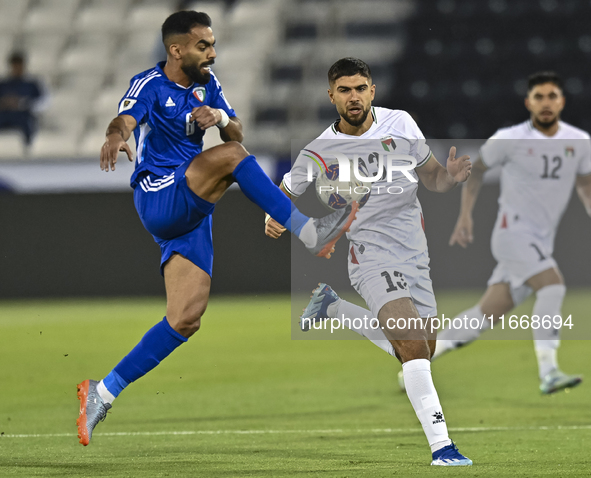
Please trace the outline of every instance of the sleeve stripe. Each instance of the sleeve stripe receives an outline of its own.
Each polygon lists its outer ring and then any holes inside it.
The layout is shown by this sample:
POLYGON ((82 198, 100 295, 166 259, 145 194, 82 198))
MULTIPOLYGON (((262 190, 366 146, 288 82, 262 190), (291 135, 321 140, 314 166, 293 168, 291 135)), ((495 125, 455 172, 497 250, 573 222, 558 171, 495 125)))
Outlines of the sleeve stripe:
POLYGON ((130 87, 126 93, 125 96, 126 97, 130 96, 133 89, 135 89, 136 86, 139 81, 139 79, 136 79, 130 87))
POLYGON ((291 195, 289 196, 295 197, 299 197, 299 196, 293 193, 287 185, 285 181, 286 180, 282 180, 281 184, 286 191, 291 195))
POLYGON ((432 151, 429 151, 429 153, 424 160, 417 164, 417 168, 422 166, 426 164, 428 161, 433 155, 432 151))
POLYGON ((139 79, 139 78, 134 82, 134 86, 130 89, 129 94, 129 96, 133 96, 139 85, 142 82, 147 78, 148 78, 156 74, 156 73, 154 70, 153 72, 146 76, 146 77, 139 79))
POLYGON ((138 98, 137 97, 145 85, 151 80, 157 77, 160 77, 161 75, 154 72, 154 73, 150 75, 141 81, 136 85, 135 90, 130 96, 134 97, 138 98))

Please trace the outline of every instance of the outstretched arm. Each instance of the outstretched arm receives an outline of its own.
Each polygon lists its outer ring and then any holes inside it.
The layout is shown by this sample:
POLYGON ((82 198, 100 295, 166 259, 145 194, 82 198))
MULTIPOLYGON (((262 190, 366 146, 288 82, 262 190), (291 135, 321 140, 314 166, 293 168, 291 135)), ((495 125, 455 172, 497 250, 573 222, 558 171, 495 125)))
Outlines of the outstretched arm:
POLYGON ((119 151, 124 151, 127 155, 129 161, 133 161, 133 154, 127 142, 132 132, 138 124, 133 116, 129 115, 119 115, 111 121, 107 129, 105 142, 101 148, 100 159, 100 169, 107 172, 110 170, 114 171, 119 151))
POLYGON ((467 248, 468 244, 473 242, 473 225, 472 212, 480 190, 484 173, 487 168, 480 157, 474 163, 470 176, 462 190, 460 213, 455 227, 449 242, 450 247, 457 243, 462 247, 467 248))
POLYGON ((459 182, 463 182, 468 179, 472 167, 469 156, 465 155, 458 158, 455 157, 456 151, 456 147, 450 149, 449 157, 447 161, 447 166, 445 169, 436 159, 433 154, 425 165, 415 170, 425 187, 431 191, 444 193, 455 187, 459 182))
POLYGON ((587 214, 591 217, 591 175, 587 175, 585 176, 578 176, 576 180, 576 187, 577 193, 586 210, 587 214))

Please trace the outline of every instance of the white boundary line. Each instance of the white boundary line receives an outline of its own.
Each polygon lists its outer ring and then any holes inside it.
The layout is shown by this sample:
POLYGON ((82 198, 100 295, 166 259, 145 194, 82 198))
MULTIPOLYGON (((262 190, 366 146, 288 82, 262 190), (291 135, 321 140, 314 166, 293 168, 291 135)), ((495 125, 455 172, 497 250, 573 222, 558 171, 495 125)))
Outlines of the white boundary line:
MULTIPOLYGON (((422 432, 422 429, 416 428, 400 429, 390 428, 385 428, 381 429, 329 429, 299 430, 213 430, 179 431, 137 432, 125 432, 97 433, 93 436, 111 436, 115 437, 124 436, 164 436, 187 435, 257 435, 280 434, 323 434, 386 433, 411 433, 422 432)), ((559 430, 591 430, 591 425, 572 426, 549 426, 527 427, 479 427, 449 428, 449 432, 480 432, 503 431, 536 431, 559 430)), ((42 438, 65 437, 77 437, 76 433, 61 433, 59 434, 4 434, 0 435, 0 440, 6 438, 42 438)))

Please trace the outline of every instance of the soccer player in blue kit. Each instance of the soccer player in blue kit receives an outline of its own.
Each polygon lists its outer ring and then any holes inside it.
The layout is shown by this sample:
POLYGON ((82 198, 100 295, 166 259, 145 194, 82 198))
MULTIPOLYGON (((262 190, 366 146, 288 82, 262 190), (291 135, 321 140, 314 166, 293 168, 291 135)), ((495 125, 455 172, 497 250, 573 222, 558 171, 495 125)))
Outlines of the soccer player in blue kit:
POLYGON ((180 11, 169 16, 162 26, 162 38, 167 51, 167 61, 132 78, 129 89, 119 104, 119 114, 109 125, 100 157, 101 170, 114 170, 119 151, 124 151, 131 162, 134 156, 127 142, 133 130, 137 146, 136 168, 131 178, 135 205, 143 224, 161 247, 161 272, 164 276, 167 301, 166 317, 149 330, 127 356, 101 381, 87 380, 77 385, 81 411, 77 420, 80 443, 88 446, 94 428, 105 416, 113 401, 125 387, 150 371, 198 330, 208 302, 213 258, 211 220, 215 204, 235 180, 245 195, 301 240, 311 253, 329 258, 333 246, 354 220, 357 204, 318 219, 305 217, 268 177, 240 143, 243 138, 241 123, 224 97, 220 84, 210 69, 216 57, 211 21, 207 14, 193 11, 180 11), (204 130, 217 126, 224 144, 202 151, 204 130))

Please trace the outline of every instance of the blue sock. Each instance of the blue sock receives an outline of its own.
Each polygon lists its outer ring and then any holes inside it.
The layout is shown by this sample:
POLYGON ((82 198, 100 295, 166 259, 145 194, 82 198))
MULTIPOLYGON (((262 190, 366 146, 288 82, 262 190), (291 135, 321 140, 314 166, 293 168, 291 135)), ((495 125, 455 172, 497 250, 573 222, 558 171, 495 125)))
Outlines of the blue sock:
POLYGON ((233 175, 245 195, 278 222, 298 237, 302 228, 309 218, 300 212, 291 201, 271 180, 258 164, 255 157, 251 155, 243 159, 234 170, 233 175))
POLYGON ((123 358, 111 372, 107 375, 103 381, 106 388, 113 396, 117 397, 125 387, 150 371, 179 346, 188 340, 172 328, 165 317, 162 321, 158 323, 149 330, 127 356, 123 358))

